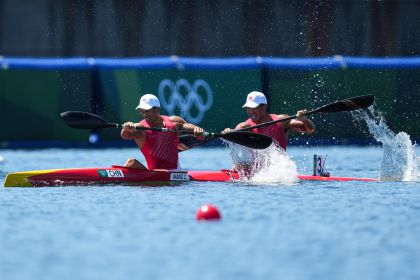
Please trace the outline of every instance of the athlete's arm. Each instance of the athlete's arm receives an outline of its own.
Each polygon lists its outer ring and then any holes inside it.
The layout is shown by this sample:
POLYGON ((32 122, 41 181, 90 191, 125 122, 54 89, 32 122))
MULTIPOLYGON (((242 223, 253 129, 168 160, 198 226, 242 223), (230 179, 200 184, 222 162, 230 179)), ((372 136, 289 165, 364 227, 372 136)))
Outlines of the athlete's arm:
POLYGON ((232 131, 238 130, 249 127, 250 125, 248 123, 244 122, 237 124, 235 128, 233 129, 229 128, 225 128, 222 132, 223 133, 228 133, 232 131))
POLYGON ((246 128, 250 126, 247 122, 242 122, 240 123, 236 126, 234 130, 237 130, 246 128))
POLYGON ((305 115, 307 111, 305 110, 300 110, 296 113, 297 117, 298 118, 290 120, 289 124, 288 125, 290 130, 297 131, 295 132, 313 133, 315 130, 315 126, 311 120, 306 117, 308 116, 305 115))
POLYGON ((193 136, 202 136, 204 132, 204 129, 200 127, 187 122, 182 118, 178 116, 171 116, 170 118, 175 125, 176 130, 184 130, 190 132, 191 132, 195 135, 193 136))
POLYGON ((144 130, 140 130, 136 129, 136 126, 141 126, 138 124, 136 124, 132 122, 127 122, 123 124, 123 128, 121 131, 121 135, 122 139, 127 140, 131 140, 143 138, 145 137, 145 133, 144 130))

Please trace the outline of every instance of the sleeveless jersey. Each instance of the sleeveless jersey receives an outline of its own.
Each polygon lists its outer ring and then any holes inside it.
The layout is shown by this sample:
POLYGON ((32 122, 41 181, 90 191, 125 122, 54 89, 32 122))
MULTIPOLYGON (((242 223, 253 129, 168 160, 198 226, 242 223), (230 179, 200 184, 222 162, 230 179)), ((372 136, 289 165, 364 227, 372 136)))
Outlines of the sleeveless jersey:
MULTIPOLYGON (((171 132, 164 132, 148 130, 145 130, 146 136, 144 146, 140 149, 146 160, 148 169, 176 169, 178 166, 178 149, 179 138, 177 133, 171 132)), ((164 127, 172 130, 175 129, 175 125, 168 116, 162 116, 164 123, 164 127)), ((144 119, 139 123, 145 127, 150 127, 148 123, 144 119)))
MULTIPOLYGON (((278 123, 270 125, 263 127, 257 128, 250 130, 253 132, 263 134, 269 136, 274 140, 285 150, 286 150, 287 144, 287 140, 281 123, 278 123)), ((250 118, 245 122, 250 126, 253 126, 257 124, 253 122, 250 118)), ((280 119, 277 115, 273 114, 270 114, 272 120, 276 120, 280 119)))

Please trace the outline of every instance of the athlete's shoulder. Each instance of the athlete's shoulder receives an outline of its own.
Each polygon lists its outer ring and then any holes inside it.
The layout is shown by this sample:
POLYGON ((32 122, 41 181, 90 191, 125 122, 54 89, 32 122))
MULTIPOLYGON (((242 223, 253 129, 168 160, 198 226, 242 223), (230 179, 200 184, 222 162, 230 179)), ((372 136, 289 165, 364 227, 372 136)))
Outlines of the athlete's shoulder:
POLYGON ((147 126, 147 123, 145 119, 144 119, 140 121, 139 121, 137 125, 141 127, 143 127, 147 126))
POLYGON ((251 126, 251 125, 248 121, 248 120, 245 121, 238 124, 237 125, 235 128, 236 129, 241 129, 246 128, 251 126))
POLYGON ((186 122, 183 118, 179 116, 173 115, 174 116, 170 116, 169 118, 172 122, 177 123, 186 123, 186 122))

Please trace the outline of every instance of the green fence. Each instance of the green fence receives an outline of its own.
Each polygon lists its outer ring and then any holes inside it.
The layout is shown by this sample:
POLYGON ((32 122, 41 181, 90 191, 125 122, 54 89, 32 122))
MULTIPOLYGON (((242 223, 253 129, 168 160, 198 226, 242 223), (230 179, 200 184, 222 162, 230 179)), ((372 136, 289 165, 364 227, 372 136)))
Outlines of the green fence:
MULTIPOLYGON (((420 138, 420 128, 417 123, 417 110, 420 104, 418 97, 420 97, 420 69, 331 69, 327 70, 277 70, 269 71, 269 89, 271 100, 271 111, 293 114, 299 109, 303 108, 312 109, 334 101, 338 99, 361 95, 371 94, 375 96, 375 110, 384 117, 389 128, 396 132, 403 131, 408 133, 415 139, 420 138)), ((371 138, 363 123, 352 117, 350 113, 336 113, 332 114, 317 115, 313 117, 317 127, 317 132, 306 137, 310 139, 330 139, 334 137, 340 139, 367 139, 371 138)))
MULTIPOLYGON (((247 58, 223 59, 155 58, 151 59, 64 59, 58 60, 50 59, 8 60, 3 58, 0 62, 3 67, 0 73, 0 110, 3 117, 0 133, 0 147, 10 147, 16 142, 25 142, 27 147, 35 146, 34 142, 44 142, 48 145, 55 141, 64 141, 71 145, 77 142, 86 143, 91 131, 71 129, 66 126, 59 117, 60 112, 71 110, 87 111, 99 114, 111 122, 140 121, 140 114, 135 110, 140 96, 146 93, 154 93, 160 98, 163 114, 180 115, 190 122, 196 123, 210 131, 219 131, 227 127, 231 127, 247 118, 245 111, 242 106, 248 93, 254 90, 264 91, 269 98, 270 112, 294 115, 298 109, 312 109, 343 98, 368 94, 376 95, 375 108, 385 117, 389 127, 396 132, 405 131, 414 139, 420 139, 420 128, 416 123, 420 92, 420 59, 364 59, 358 58, 282 59, 247 58)), ((313 143, 357 143, 373 141, 367 130, 366 125, 358 121, 348 112, 313 116, 318 131, 311 135, 291 134, 290 139, 292 143, 306 142, 313 143)), ((118 129, 97 131, 103 140, 121 142, 118 129)))
POLYGON ((0 110, 2 117, 2 122, 0 132, 0 142, 3 142, 3 146, 9 146, 5 143, 15 141, 52 141, 75 140, 86 140, 90 131, 71 130, 64 124, 58 114, 65 110, 71 110, 90 111, 92 99, 91 84, 91 73, 87 70, 61 70, 57 71, 49 70, 18 70, 6 70, 0 71, 0 110))

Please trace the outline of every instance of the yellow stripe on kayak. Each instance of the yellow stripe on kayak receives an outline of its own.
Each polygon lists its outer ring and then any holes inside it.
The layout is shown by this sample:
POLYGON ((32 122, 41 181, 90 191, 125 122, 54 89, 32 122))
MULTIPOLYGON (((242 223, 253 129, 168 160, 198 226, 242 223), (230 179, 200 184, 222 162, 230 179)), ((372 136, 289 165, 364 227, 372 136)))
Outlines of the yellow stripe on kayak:
POLYGON ((28 179, 33 176, 38 175, 40 175, 53 172, 63 170, 61 169, 53 169, 49 170, 37 170, 33 171, 19 172, 11 173, 7 174, 4 184, 4 187, 31 187, 33 186, 29 180, 28 179))

